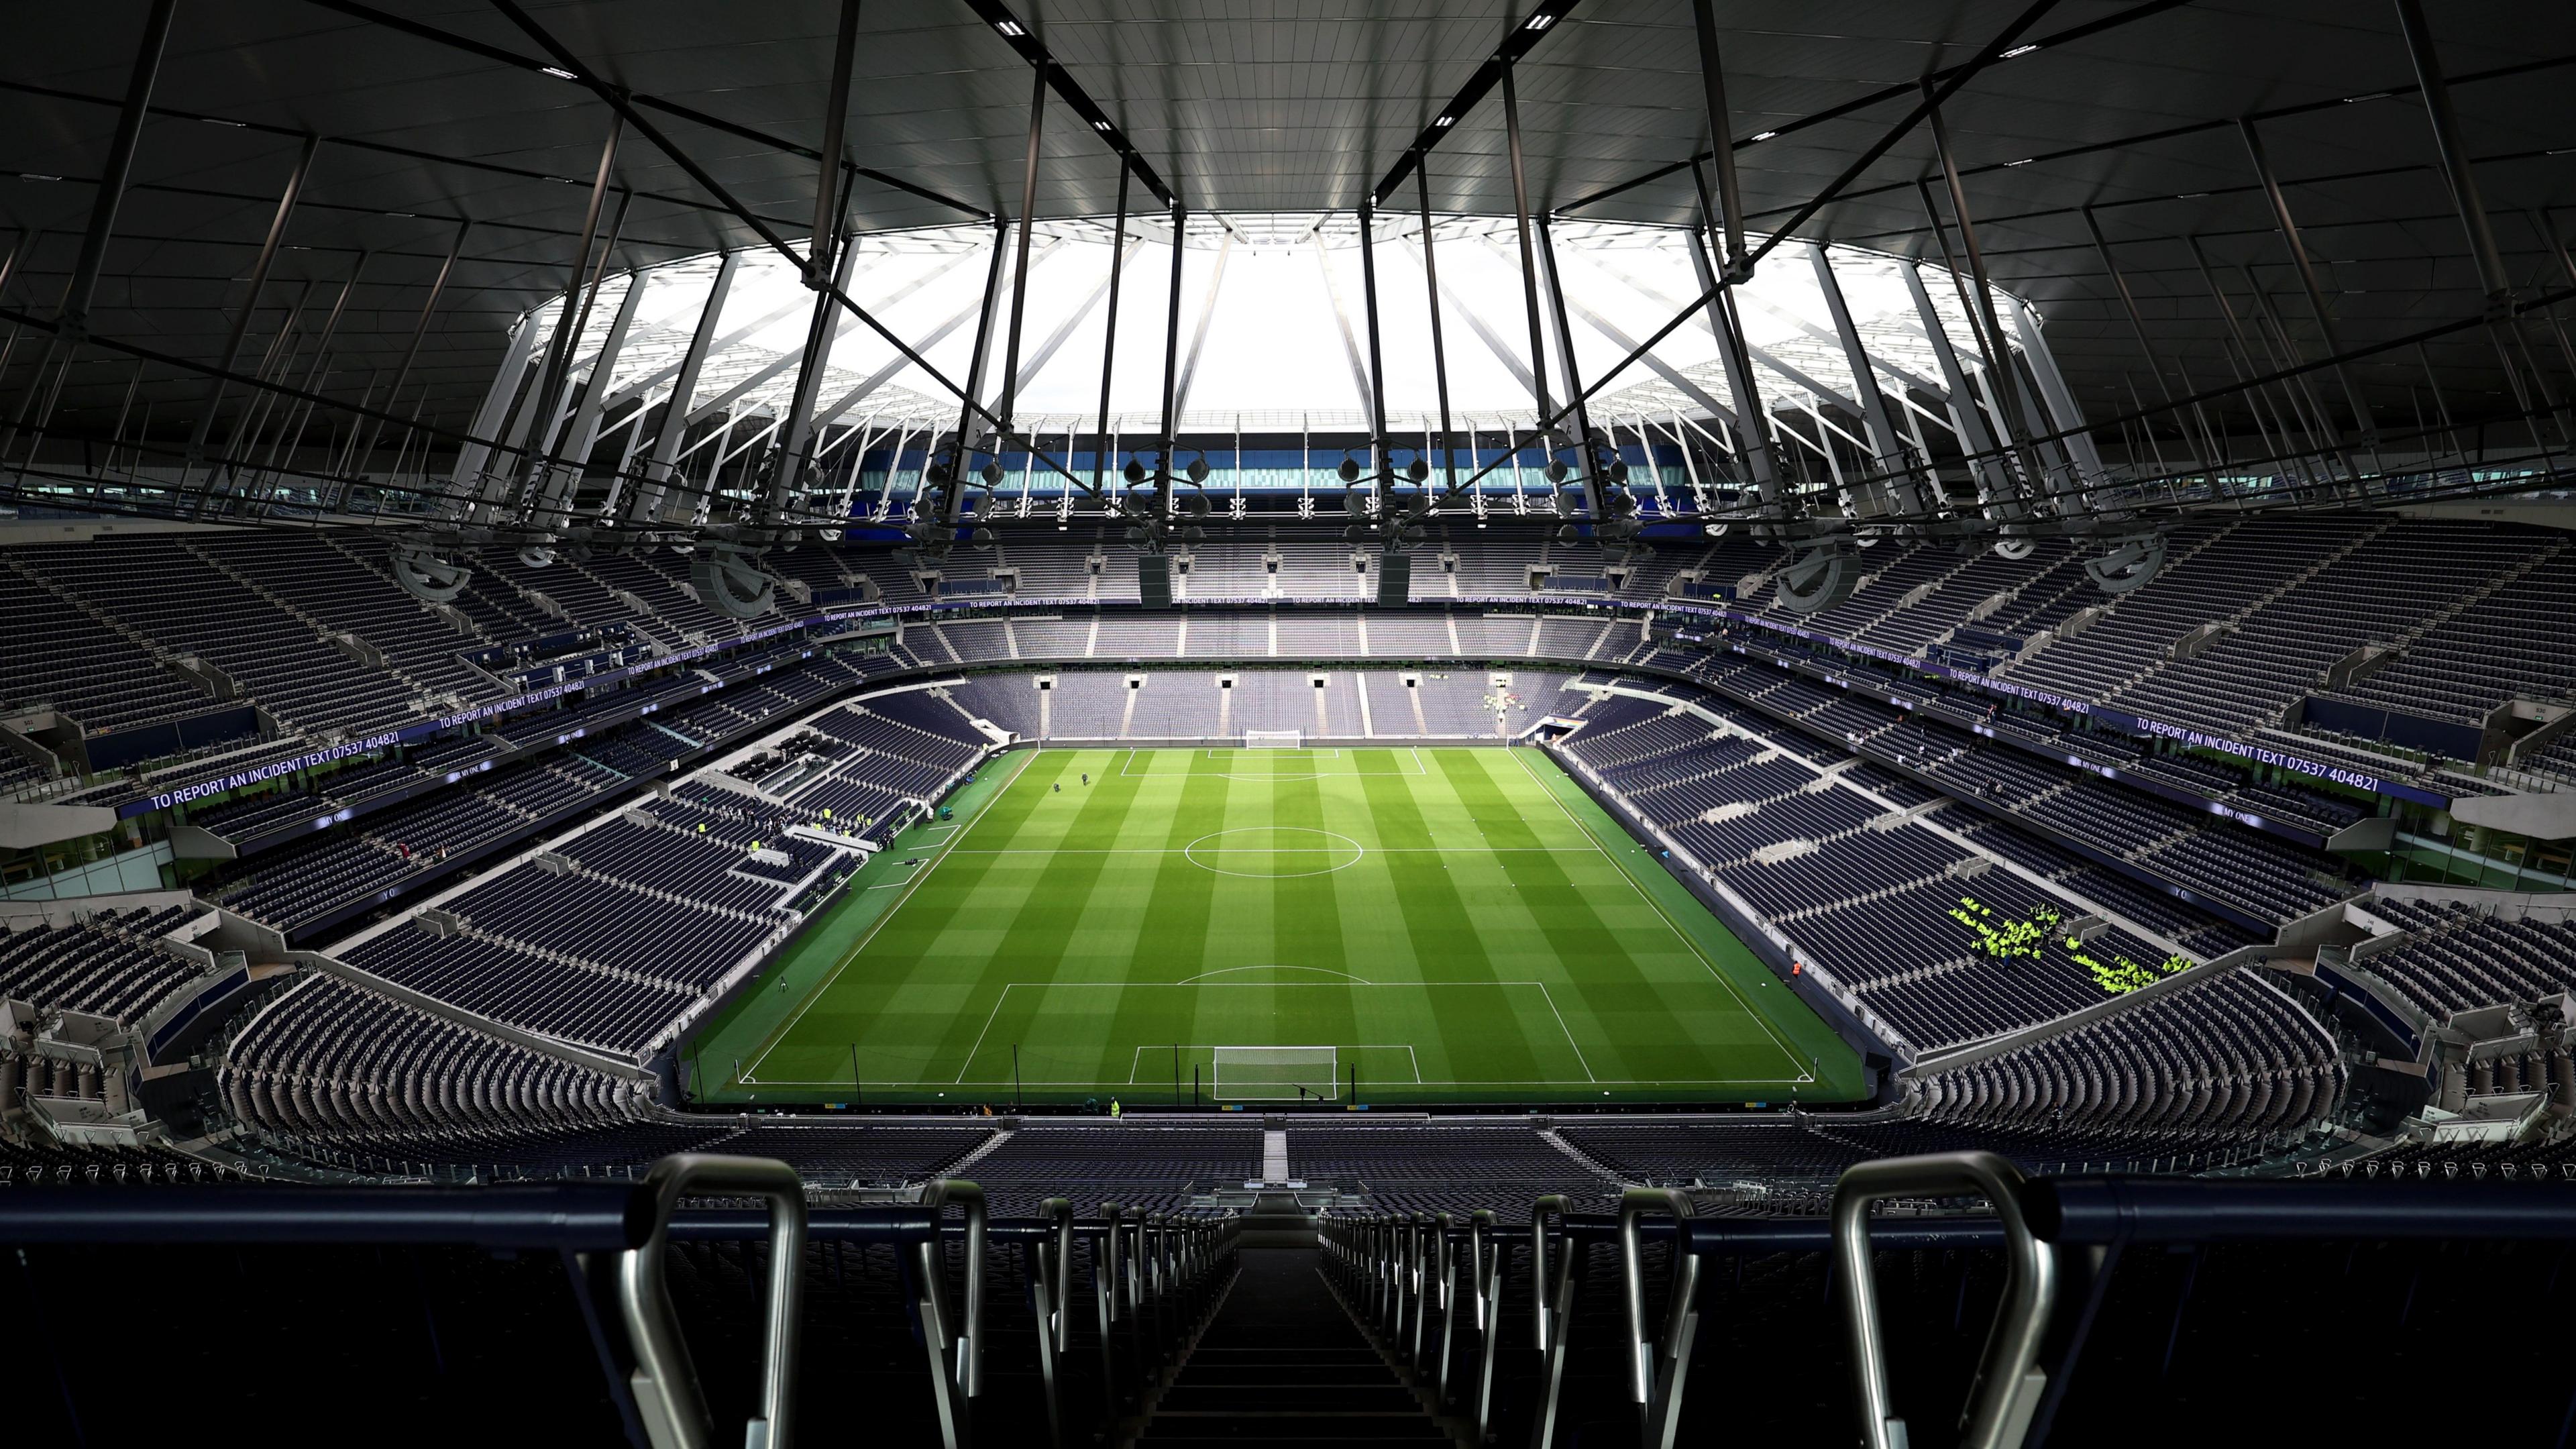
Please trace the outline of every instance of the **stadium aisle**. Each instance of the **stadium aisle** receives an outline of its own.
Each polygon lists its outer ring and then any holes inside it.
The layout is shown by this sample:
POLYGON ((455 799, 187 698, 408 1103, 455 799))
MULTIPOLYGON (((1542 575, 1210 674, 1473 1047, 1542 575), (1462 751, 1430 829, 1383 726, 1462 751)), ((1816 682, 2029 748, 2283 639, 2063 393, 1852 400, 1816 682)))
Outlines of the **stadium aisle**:
POLYGON ((1250 1442, 1361 1444, 1440 1444, 1449 1438, 1369 1343, 1327 1290, 1314 1248, 1241 1248, 1241 1272, 1221 1309, 1158 1403, 1138 1442, 1164 1449, 1250 1442))

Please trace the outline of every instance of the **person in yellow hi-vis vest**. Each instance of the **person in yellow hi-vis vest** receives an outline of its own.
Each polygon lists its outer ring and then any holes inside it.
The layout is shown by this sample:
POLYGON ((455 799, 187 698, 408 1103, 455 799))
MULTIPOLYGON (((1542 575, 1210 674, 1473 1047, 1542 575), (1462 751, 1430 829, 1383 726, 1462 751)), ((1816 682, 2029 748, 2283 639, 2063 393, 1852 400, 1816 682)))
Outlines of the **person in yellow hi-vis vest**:
POLYGON ((1122 1116, 1122 1106, 1118 1099, 1113 1098, 1110 1104, 1109 1113, 1114 1119, 1122 1116))

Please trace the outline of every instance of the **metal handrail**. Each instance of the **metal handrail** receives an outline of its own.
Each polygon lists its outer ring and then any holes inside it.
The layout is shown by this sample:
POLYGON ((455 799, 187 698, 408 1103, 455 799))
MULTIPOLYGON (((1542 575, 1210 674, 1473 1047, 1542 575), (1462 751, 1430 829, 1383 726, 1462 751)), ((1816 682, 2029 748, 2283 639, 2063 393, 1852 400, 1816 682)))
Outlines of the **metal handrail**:
POLYGON ((1060 1448, 1067 1440, 1060 1378, 1069 1325, 1066 1304, 1070 1289, 1074 1221, 1071 1201, 1060 1197, 1049 1199, 1041 1206, 1047 1232, 1031 1247, 1032 1271, 1030 1281, 1050 1442, 1060 1448))
POLYGON ((1876 1202, 1897 1197, 1982 1196, 1991 1203, 2004 1232, 2008 1283, 1960 1420, 1962 1449, 2009 1449, 2020 1444, 2047 1385, 2037 1360, 2057 1292, 2057 1260, 2032 1230, 2023 1209, 2027 1179, 2009 1160, 1992 1152, 1961 1152, 1863 1162, 1846 1169, 1836 1188, 1832 1215, 1837 1274, 1857 1373, 1865 1449, 1905 1449, 1906 1432, 1891 1403, 1885 1339, 1877 1305, 1871 1261, 1870 1209, 1876 1202))
POLYGON ((966 1212, 966 1299, 962 1327, 954 1325, 948 1311, 944 1249, 937 1233, 916 1247, 916 1266, 921 1280, 919 1307, 924 1348, 930 1359, 944 1442, 951 1449, 967 1443, 971 1402, 980 1392, 980 1351, 984 1318, 987 1205, 980 1185, 961 1179, 940 1179, 925 1185, 919 1202, 935 1224, 952 1202, 966 1212))
POLYGON ((1504 1247, 1494 1235, 1494 1219, 1490 1209, 1474 1209, 1469 1222, 1470 1271, 1473 1292, 1478 1359, 1474 1389, 1472 1419, 1478 1444, 1483 1443, 1491 1432, 1493 1385, 1498 1359, 1504 1247))
POLYGON ((653 1449, 711 1449, 716 1442, 714 1427, 671 1300, 664 1266, 671 1218, 684 1193, 758 1196, 770 1206, 770 1261, 758 1413, 746 1427, 747 1449, 788 1449, 800 1339, 805 1209, 802 1180, 787 1164, 772 1159, 681 1153, 657 1162, 644 1182, 653 1225, 645 1242, 620 1254, 616 1276, 618 1299, 636 1362, 630 1382, 653 1449))
POLYGON ((1652 1449, 1670 1445, 1677 1423, 1682 1381, 1696 1324, 1695 1297, 1699 1279, 1699 1261, 1678 1232, 1671 1257, 1669 1303, 1660 1342, 1646 1328, 1639 1218, 1644 1212, 1668 1212, 1679 1226, 1691 1217, 1691 1206, 1682 1193, 1671 1189, 1630 1188, 1622 1196, 1619 1215, 1619 1237, 1630 1365, 1630 1394, 1640 1416, 1640 1444, 1652 1449))
MULTIPOLYGON (((1552 1323, 1549 1306, 1552 1295, 1548 1258, 1547 1220, 1553 1216, 1561 1232, 1567 1216, 1567 1199, 1558 1193, 1534 1198, 1531 1213, 1534 1333, 1534 1344, 1543 1354, 1552 1348, 1552 1323)), ((1571 1243, 1566 1246, 1570 1267, 1571 1243)))
POLYGON ((1450 1376, 1457 1336, 1456 1291, 1456 1262, 1452 1247, 1453 1219, 1447 1211, 1433 1214, 1432 1297, 1440 1317, 1440 1328, 1432 1377, 1434 1393, 1438 1401, 1445 1405, 1451 1397, 1450 1376))
POLYGON ((306 1245, 336 1244, 443 1245, 534 1251, 619 1252, 641 1246, 653 1228, 651 1201, 644 1186, 621 1181, 485 1188, 469 1193, 438 1189, 177 1185, 136 1192, 103 1192, 93 1187, 25 1185, 0 1193, 0 1244, 306 1245))

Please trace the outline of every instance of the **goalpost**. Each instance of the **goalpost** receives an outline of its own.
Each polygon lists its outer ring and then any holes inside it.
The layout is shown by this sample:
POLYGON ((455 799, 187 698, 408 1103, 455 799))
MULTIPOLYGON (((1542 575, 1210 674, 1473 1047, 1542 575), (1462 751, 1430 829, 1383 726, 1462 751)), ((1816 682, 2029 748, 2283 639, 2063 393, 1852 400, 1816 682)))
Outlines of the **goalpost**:
POLYGON ((1285 730, 1246 730, 1245 735, 1245 747, 1249 749, 1302 749, 1302 731, 1293 729, 1285 730))
POLYGON ((1212 1095, 1216 1101, 1326 1101, 1338 1099, 1341 1085, 1337 1049, 1331 1046, 1215 1046, 1213 1050, 1212 1095))

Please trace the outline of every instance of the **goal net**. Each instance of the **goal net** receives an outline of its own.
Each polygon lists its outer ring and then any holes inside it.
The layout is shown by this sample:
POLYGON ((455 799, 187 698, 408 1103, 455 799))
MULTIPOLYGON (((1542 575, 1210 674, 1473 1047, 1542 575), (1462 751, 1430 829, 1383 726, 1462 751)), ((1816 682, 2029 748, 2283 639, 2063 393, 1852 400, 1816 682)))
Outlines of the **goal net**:
POLYGON ((1216 1100, 1329 1101, 1339 1096, 1339 1067, 1337 1049, 1329 1046, 1214 1046, 1213 1093, 1216 1100))
POLYGON ((1246 747, 1253 749, 1272 748, 1297 749, 1302 747, 1302 732, 1298 730, 1247 730, 1245 734, 1246 747))

